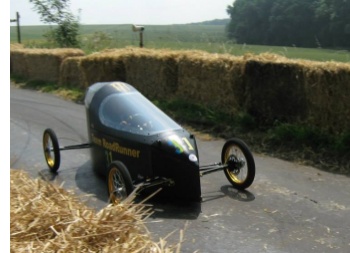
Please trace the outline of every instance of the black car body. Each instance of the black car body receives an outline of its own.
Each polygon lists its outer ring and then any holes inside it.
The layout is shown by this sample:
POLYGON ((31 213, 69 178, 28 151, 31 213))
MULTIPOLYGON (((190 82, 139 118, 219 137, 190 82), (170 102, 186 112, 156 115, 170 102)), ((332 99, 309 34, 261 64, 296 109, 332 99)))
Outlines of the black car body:
POLYGON ((232 186, 240 190, 245 190, 253 183, 255 176, 255 164, 253 156, 249 148, 244 141, 238 138, 227 139, 221 151, 221 161, 206 165, 199 166, 196 138, 183 128, 158 108, 132 86, 123 82, 100 82, 94 84, 87 89, 85 102, 89 143, 65 146, 61 147, 54 130, 50 128, 45 129, 43 136, 43 147, 45 159, 51 172, 57 173, 61 158, 60 151, 85 148, 90 148, 93 168, 96 173, 106 177, 110 202, 115 203, 124 200, 133 192, 144 192, 157 186, 157 196, 161 196, 174 199, 194 201, 201 201, 200 177, 218 171, 223 171, 226 177, 232 186), (158 194, 159 187, 164 189, 158 194))
POLYGON ((99 174, 107 175, 109 166, 114 161, 121 162, 127 169, 134 185, 159 178, 171 179, 175 185, 171 187, 165 187, 160 194, 168 197, 192 200, 201 200, 200 174, 197 147, 195 137, 188 132, 159 109, 132 86, 123 82, 99 82, 89 87, 85 97, 85 102, 89 140, 91 144, 91 157, 94 170, 99 174))

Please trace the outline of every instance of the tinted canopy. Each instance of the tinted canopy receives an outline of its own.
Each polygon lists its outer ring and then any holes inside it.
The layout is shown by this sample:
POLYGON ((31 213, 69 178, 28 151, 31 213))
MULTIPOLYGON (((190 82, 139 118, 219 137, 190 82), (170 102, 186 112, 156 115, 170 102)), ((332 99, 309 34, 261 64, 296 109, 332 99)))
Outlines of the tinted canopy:
MULTIPOLYGON (((182 129, 174 120, 173 120, 152 103, 145 97, 135 89, 124 83, 119 82, 115 83, 112 83, 116 88, 115 92, 108 93, 101 101, 98 111, 98 116, 101 123, 105 126, 116 130, 128 132, 141 135, 151 135, 165 131, 182 129), (118 89, 119 86, 123 86, 123 89, 118 89), (131 88, 124 88, 129 87, 131 88)), ((100 85, 99 89, 105 85, 100 85)), ((95 89, 94 93, 96 93, 95 89)))

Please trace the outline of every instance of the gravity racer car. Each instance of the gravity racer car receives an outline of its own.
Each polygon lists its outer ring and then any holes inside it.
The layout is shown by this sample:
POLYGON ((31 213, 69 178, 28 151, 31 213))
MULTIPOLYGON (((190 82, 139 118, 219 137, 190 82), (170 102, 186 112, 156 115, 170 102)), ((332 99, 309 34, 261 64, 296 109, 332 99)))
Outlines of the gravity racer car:
POLYGON ((141 191, 150 187, 165 187, 159 194, 168 197, 193 201, 201 201, 200 177, 210 173, 222 170, 233 187, 242 190, 246 189, 253 183, 255 175, 255 164, 253 156, 246 143, 236 137, 226 141, 221 151, 221 162, 205 165, 199 165, 196 138, 152 103, 132 86, 123 82, 98 82, 88 88, 85 97, 86 117, 89 143, 59 147, 58 139, 54 131, 50 128, 45 129, 43 136, 43 149, 46 162, 51 172, 55 173, 59 170, 61 156, 59 151, 86 148, 90 148, 93 171, 105 177, 110 201, 115 202, 123 201, 133 190, 141 191))

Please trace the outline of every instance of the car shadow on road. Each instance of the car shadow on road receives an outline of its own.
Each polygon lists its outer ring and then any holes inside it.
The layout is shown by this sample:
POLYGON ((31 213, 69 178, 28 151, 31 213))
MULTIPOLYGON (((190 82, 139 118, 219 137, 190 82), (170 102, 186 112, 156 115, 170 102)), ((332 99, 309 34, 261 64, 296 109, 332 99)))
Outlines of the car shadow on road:
POLYGON ((42 179, 46 181, 55 182, 59 185, 64 184, 64 188, 75 189, 79 191, 80 195, 91 196, 100 200, 108 204, 107 189, 105 180, 99 176, 94 173, 91 167, 91 162, 89 161, 78 167, 67 170, 62 170, 55 173, 52 172, 48 169, 44 169, 39 171, 39 175, 42 179), (73 179, 68 179, 71 177, 73 179))
POLYGON ((234 188, 230 185, 226 185, 221 187, 221 192, 225 194, 225 196, 227 196, 235 200, 243 202, 249 202, 254 200, 255 199, 255 195, 249 191, 247 190, 239 190, 234 188))
POLYGON ((167 195, 162 195, 161 192, 165 189, 159 188, 150 188, 145 190, 138 193, 135 199, 135 203, 144 203, 150 207, 152 211, 151 218, 172 219, 183 219, 190 220, 197 219, 201 211, 201 201, 186 201, 182 199, 174 198, 167 195))
POLYGON ((203 200, 202 203, 207 202, 208 202, 223 198, 228 197, 235 200, 243 202, 249 202, 254 200, 255 199, 255 195, 249 191, 247 190, 240 190, 236 189, 230 185, 226 185, 221 187, 219 191, 207 192, 203 193, 202 196, 203 200))
POLYGON ((156 218, 173 219, 182 219, 193 220, 198 218, 202 210, 202 204, 206 202, 214 201, 218 199, 228 197, 235 200, 243 202, 249 202, 255 200, 255 195, 247 190, 239 190, 234 188, 230 185, 225 185, 220 188, 220 191, 213 192, 209 193, 207 192, 202 194, 202 201, 198 202, 189 202, 169 200, 158 199, 156 198, 146 203, 153 205, 154 214, 150 217, 156 218))
POLYGON ((91 162, 89 161, 79 167, 75 175, 75 182, 78 188, 83 192, 89 195, 91 195, 100 200, 104 202, 108 205, 108 196, 106 180, 102 176, 98 175, 93 171, 91 162))
MULTIPOLYGON (((213 193, 202 193, 202 201, 196 202, 192 202, 170 199, 166 199, 154 197, 144 202, 147 197, 145 194, 139 194, 135 199, 136 203, 144 203, 152 209, 152 218, 195 220, 198 218, 202 210, 202 205, 203 203, 226 197, 239 201, 247 202, 255 200, 254 194, 246 190, 238 190, 229 185, 225 185, 220 188, 220 190, 213 193)), ((78 167, 75 173, 74 180, 77 188, 82 192, 87 195, 93 196, 108 205, 107 188, 105 179, 95 174, 92 169, 90 161, 78 167)), ((48 170, 43 170, 39 173, 42 178, 48 181, 53 181, 56 179, 57 173, 52 173, 48 170)))
MULTIPOLYGON (((64 188, 77 188, 81 195, 86 196, 91 196, 97 199, 108 205, 108 197, 106 181, 103 177, 97 175, 93 172, 90 160, 79 167, 64 171, 60 171, 57 173, 52 173, 49 169, 44 169, 39 172, 40 177, 46 181, 55 182, 59 185, 63 183, 63 178, 66 178, 72 176, 73 180, 68 180, 64 182, 64 188), (72 173, 72 175, 68 175, 68 173, 72 173)), ((143 203, 151 208, 152 218, 177 219, 196 219, 199 215, 201 211, 201 203, 193 202, 186 202, 154 197, 146 201, 149 196, 148 193, 138 193, 134 200, 135 203, 143 203)), ((103 204, 101 208, 103 208, 103 204)))
POLYGON ((162 219, 176 219, 193 220, 197 219, 199 215, 201 212, 201 204, 200 202, 196 202, 168 201, 162 201, 158 199, 154 199, 156 200, 151 200, 146 203, 150 204, 152 208, 153 214, 149 217, 153 218, 162 219))

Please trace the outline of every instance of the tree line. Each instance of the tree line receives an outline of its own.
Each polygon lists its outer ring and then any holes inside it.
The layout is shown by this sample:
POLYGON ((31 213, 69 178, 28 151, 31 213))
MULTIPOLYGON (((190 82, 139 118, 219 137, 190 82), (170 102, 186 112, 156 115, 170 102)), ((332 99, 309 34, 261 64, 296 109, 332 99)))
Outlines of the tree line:
POLYGON ((230 16, 230 21, 226 28, 229 40, 234 40, 238 43, 284 46, 336 48, 350 49, 350 0, 235 0, 232 5, 227 6, 227 12, 230 16))

